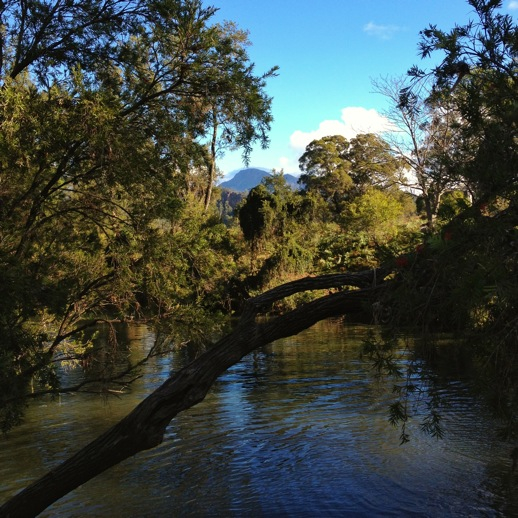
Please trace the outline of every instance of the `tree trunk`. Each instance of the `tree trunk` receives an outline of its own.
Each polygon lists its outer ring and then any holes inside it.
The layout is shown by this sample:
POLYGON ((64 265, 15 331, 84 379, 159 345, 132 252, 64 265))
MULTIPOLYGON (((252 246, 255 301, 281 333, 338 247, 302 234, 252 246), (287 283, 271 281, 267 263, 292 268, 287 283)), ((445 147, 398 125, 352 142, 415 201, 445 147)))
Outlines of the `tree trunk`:
POLYGON ((218 129, 217 112, 216 108, 214 106, 213 111, 213 121, 212 136, 210 150, 210 154, 208 168, 208 176, 204 199, 204 209, 206 213, 210 205, 212 194, 213 187, 216 175, 216 169, 217 133, 218 129))
POLYGON ((433 232, 434 226, 434 214, 432 206, 432 203, 430 199, 430 195, 427 193, 424 198, 425 209, 426 219, 426 226, 429 233, 433 232))
POLYGON ((339 274, 303 279, 282 285, 247 301, 241 320, 234 331, 217 342, 211 349, 169 378, 121 421, 70 458, 9 500, 0 509, 0 517, 27 517, 36 516, 53 503, 74 489, 102 472, 141 451, 155 447, 162 442, 166 427, 176 415, 202 401, 216 378, 248 354, 259 347, 285 337, 294 335, 326 318, 351 313, 363 312, 370 309, 374 297, 383 288, 380 284, 387 272, 378 269, 354 274, 339 274), (340 288, 345 286, 361 288, 334 293, 317 299, 276 318, 260 323, 256 322, 256 315, 269 309, 274 302, 298 292, 309 290, 340 288))

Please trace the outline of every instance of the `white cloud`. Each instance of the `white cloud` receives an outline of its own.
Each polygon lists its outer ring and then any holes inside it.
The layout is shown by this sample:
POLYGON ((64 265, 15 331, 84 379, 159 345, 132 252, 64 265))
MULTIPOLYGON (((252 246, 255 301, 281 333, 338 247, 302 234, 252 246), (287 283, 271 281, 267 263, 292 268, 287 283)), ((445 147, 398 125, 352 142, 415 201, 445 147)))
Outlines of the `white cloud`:
POLYGON ((298 162, 299 157, 301 153, 300 152, 296 153, 293 151, 289 154, 292 156, 281 156, 278 160, 278 166, 274 168, 278 171, 282 170, 286 174, 298 175, 300 174, 298 162))
POLYGON ((342 109, 341 116, 341 120, 326 120, 320 123, 318 129, 307 132, 297 130, 290 136, 290 144, 293 149, 301 154, 303 153, 307 145, 312 141, 326 136, 341 135, 348 139, 350 139, 361 133, 382 133, 391 129, 390 122, 375 110, 361 107, 347 107, 342 109))
POLYGON ((389 40, 393 37, 395 33, 399 32, 402 29, 398 26, 394 25, 381 25, 370 22, 363 26, 363 31, 369 35, 385 40, 389 40))
POLYGON ((289 157, 282 156, 279 160, 280 168, 286 170, 287 170, 287 168, 291 167, 292 163, 292 159, 288 158, 289 157))
POLYGON ((514 0, 509 2, 508 8, 512 10, 518 10, 518 1, 514 0))

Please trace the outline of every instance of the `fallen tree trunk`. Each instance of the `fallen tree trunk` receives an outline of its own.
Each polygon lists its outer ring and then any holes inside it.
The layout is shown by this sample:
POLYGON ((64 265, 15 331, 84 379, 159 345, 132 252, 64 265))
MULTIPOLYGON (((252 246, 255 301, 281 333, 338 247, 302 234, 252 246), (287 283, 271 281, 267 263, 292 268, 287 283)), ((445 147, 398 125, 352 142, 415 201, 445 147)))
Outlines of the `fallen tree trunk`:
POLYGON ((220 340, 205 353, 169 378, 121 421, 64 462, 6 502, 0 509, 0 517, 29 517, 36 516, 57 500, 102 472, 141 451, 161 445, 167 425, 178 413, 191 407, 202 401, 215 380, 225 371, 255 349, 279 339, 297 334, 323 319, 344 314, 362 312, 371 305, 380 289, 380 285, 385 272, 377 269, 353 274, 340 274, 306 278, 282 285, 247 301, 242 317, 234 331, 220 340), (301 291, 340 288, 345 286, 359 288, 326 295, 266 322, 256 322, 256 315, 268 310, 274 302, 301 291))

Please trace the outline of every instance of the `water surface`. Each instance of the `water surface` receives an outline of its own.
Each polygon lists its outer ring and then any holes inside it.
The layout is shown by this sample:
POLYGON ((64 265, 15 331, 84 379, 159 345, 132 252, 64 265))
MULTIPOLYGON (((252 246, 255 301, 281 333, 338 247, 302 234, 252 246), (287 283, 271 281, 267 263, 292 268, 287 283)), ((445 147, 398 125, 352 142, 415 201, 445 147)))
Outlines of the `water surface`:
MULTIPOLYGON (((368 331, 368 326, 348 325, 339 320, 324 321, 298 336, 276 342, 253 353, 220 377, 202 403, 178 416, 168 427, 163 445, 133 457, 72 492, 41 515, 50 517, 121 516, 127 517, 236 516, 272 517, 279 516, 417 516, 518 516, 518 474, 510 474, 509 452, 512 445, 497 439, 496 426, 483 404, 471 393, 467 380, 443 375, 439 388, 450 404, 442 409, 445 439, 439 441, 421 432, 418 421, 410 425, 411 442, 400 447, 399 432, 387 423, 387 408, 393 397, 391 380, 377 380, 369 361, 361 355, 361 341, 368 331)), ((152 362, 127 395, 105 399, 93 394, 64 395, 58 400, 35 401, 29 409, 26 423, 0 442, 0 501, 7 498, 64 459, 120 419, 176 369, 183 365, 191 353, 184 351, 152 362)), ((150 347, 154 337, 145 327, 130 328, 131 353, 137 355, 150 347)))

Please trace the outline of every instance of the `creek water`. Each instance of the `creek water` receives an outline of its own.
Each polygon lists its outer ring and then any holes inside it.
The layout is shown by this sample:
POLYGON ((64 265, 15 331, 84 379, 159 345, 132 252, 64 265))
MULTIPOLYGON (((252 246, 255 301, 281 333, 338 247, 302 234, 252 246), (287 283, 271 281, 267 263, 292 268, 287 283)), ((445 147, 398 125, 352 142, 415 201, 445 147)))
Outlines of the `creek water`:
MULTIPOLYGON (((449 403, 442 406, 444 439, 438 440, 423 432, 418 424, 422 406, 411 405, 418 418, 409 424, 410 442, 400 446, 399 431, 387 422, 388 406, 394 399, 392 380, 377 378, 369 360, 361 355, 361 344, 370 327, 329 319, 294 337, 278 341, 253 353, 220 377, 203 402, 172 420, 162 445, 125 461, 72 492, 40 515, 50 517, 241 517, 390 516, 399 517, 518 516, 518 473, 511 473, 509 455, 512 445, 497 438, 497 425, 482 402, 470 390, 470 381, 457 374, 436 373, 436 389, 449 403)), ((4 500, 66 458, 126 414, 169 375, 187 362, 195 352, 185 349, 164 358, 153 360, 127 394, 105 399, 93 394, 67 394, 56 400, 38 400, 29 406, 25 423, 0 441, 0 501, 4 500)), ((141 354, 151 347, 155 335, 143 326, 125 329, 131 354, 141 354)), ((70 379, 79 374, 70 371, 70 379)))

